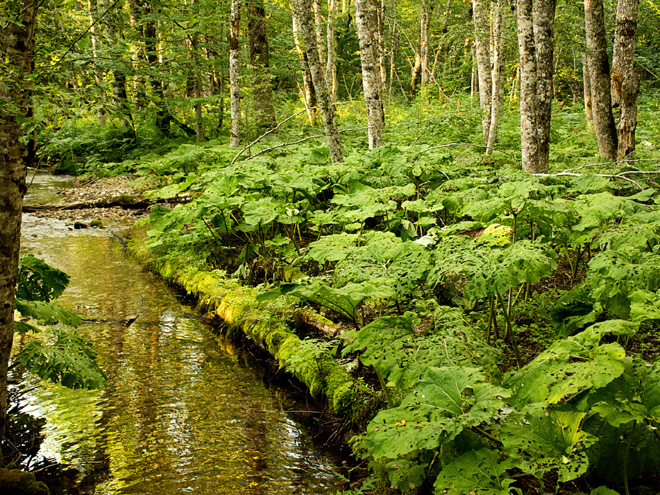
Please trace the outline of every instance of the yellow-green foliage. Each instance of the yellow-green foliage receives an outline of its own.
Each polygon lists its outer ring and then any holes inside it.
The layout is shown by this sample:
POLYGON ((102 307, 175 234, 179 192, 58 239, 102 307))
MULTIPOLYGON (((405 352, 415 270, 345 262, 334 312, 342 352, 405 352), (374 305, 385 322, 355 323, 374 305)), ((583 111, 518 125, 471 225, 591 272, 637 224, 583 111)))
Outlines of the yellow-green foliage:
POLYGON ((284 297, 268 302, 256 302, 257 291, 224 277, 224 273, 218 270, 200 270, 198 260, 169 257, 165 259, 159 258, 141 242, 136 242, 131 247, 132 254, 165 279, 183 287, 189 294, 194 295, 207 310, 223 319, 233 329, 240 329, 248 338, 268 351, 279 363, 281 367, 305 384, 313 396, 325 397, 331 411, 358 423, 367 420, 371 409, 365 405, 373 403, 373 395, 369 388, 360 381, 355 379, 338 364, 330 350, 331 344, 310 339, 302 340, 288 327, 284 320, 294 312, 292 305, 284 297))

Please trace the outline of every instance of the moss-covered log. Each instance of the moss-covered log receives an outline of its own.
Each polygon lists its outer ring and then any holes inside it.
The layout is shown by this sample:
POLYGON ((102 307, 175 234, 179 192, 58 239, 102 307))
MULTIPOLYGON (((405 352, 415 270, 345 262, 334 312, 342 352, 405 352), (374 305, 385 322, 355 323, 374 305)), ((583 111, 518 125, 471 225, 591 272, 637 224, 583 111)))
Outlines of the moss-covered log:
POLYGON ((331 411, 358 425, 364 424, 373 412, 375 403, 378 399, 369 387, 346 371, 330 354, 314 359, 307 357, 304 343, 284 321, 296 310, 286 298, 265 302, 257 302, 257 289, 243 286, 234 280, 228 279, 218 270, 200 269, 198 260, 179 258, 157 258, 143 243, 137 242, 131 248, 131 252, 140 260, 165 279, 182 287, 199 301, 211 314, 219 316, 232 330, 240 329, 248 338, 267 351, 278 361, 282 369, 291 373, 305 385, 315 397, 325 397, 331 411))

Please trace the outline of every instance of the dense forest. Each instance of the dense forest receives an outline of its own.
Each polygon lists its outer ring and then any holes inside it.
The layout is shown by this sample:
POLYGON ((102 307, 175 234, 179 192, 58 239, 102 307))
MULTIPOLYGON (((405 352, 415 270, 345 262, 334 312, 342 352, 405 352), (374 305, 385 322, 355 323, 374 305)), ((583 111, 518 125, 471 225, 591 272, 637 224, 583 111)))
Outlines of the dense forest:
MULTIPOLYGON (((338 418, 332 438, 351 447, 353 458, 345 475, 346 493, 489 494, 580 493, 598 495, 660 493, 660 210, 657 201, 660 184, 660 3, 653 0, 293 0, 289 2, 184 0, 3 0, 0 4, 0 149, 0 438, 11 421, 7 397, 8 370, 18 366, 72 388, 103 388, 107 379, 91 345, 72 330, 83 321, 73 312, 51 302, 63 293, 69 277, 32 256, 19 256, 21 223, 28 168, 75 176, 81 186, 125 175, 140 192, 75 206, 149 208, 130 242, 129 250, 152 270, 196 296, 204 310, 224 319, 222 331, 240 335, 244 345, 262 348, 338 418), (58 325, 56 343, 34 337, 44 325, 58 325), (36 339, 11 353, 14 332, 36 339)), ((18 459, 7 440, 0 459, 5 465, 18 459)))

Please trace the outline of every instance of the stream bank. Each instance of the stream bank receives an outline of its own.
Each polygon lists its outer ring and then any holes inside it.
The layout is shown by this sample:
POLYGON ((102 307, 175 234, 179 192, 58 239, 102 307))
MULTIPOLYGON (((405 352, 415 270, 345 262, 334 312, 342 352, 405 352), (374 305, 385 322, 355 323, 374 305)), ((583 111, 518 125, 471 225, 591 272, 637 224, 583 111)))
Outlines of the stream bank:
MULTIPOLYGON (((345 486, 333 472, 341 470, 340 461, 314 444, 311 433, 299 424, 298 417, 324 414, 312 405, 294 401, 289 392, 263 381, 262 373, 249 365, 250 357, 210 329, 179 293, 137 265, 110 233, 110 228, 76 229, 66 220, 25 215, 23 248, 71 275, 71 284, 59 302, 81 314, 89 323, 78 330, 93 343, 110 384, 102 391, 72 391, 21 375, 22 411, 47 419, 40 452, 27 463, 46 472, 68 469, 70 485, 59 488, 59 493, 122 494, 175 494, 191 491, 198 494, 331 494, 345 486)), ((129 220, 110 223, 113 230, 126 237, 129 220)))

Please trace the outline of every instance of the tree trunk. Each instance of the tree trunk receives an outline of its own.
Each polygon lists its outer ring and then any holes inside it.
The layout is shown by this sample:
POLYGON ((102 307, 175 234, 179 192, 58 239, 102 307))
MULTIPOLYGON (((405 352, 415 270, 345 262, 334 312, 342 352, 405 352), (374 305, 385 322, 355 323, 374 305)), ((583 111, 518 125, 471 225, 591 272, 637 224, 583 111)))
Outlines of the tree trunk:
POLYGON ((422 6, 420 20, 420 46, 419 50, 420 54, 421 88, 425 88, 428 84, 430 79, 429 65, 430 67, 430 51, 429 47, 430 39, 430 21, 435 5, 433 0, 422 0, 422 6))
POLYGON ((637 122, 637 99, 640 85, 641 73, 634 68, 634 61, 639 4, 639 0, 618 0, 617 15, 613 54, 611 94, 613 106, 620 108, 620 113, 618 135, 618 148, 617 157, 619 161, 626 159, 632 159, 635 149, 635 133, 637 122))
POLYGON ((0 5, 0 19, 12 19, 12 22, 3 22, 0 28, 0 55, 4 63, 0 67, 0 100, 7 104, 0 109, 0 196, 0 440, 4 437, 7 409, 7 383, 8 367, 14 332, 14 300, 19 258, 23 198, 26 191, 25 177, 30 154, 22 142, 24 134, 21 122, 32 116, 31 94, 28 80, 33 67, 34 42, 37 8, 32 0, 25 0, 18 2, 5 2, 0 5))
POLYGON ((344 161, 340 138, 337 126, 335 120, 334 107, 330 104, 325 77, 325 72, 322 68, 319 58, 318 48, 316 45, 316 38, 314 30, 314 21, 312 17, 311 10, 310 0, 294 0, 291 5, 295 11, 295 15, 298 19, 301 32, 304 42, 312 80, 315 89, 323 120, 329 149, 330 158, 332 163, 339 163, 344 161))
MULTIPOLYGON (((321 0, 312 0, 314 15, 315 26, 316 40, 318 48, 319 54, 319 59, 323 64, 327 60, 325 52, 325 45, 326 37, 323 32, 323 20, 321 4, 321 0)), ((325 84, 329 86, 327 79, 325 84)))
MULTIPOLYGON (((127 81, 126 75, 123 69, 123 62, 118 60, 113 69, 113 73, 114 79, 112 85, 113 106, 120 117, 126 131, 131 137, 135 138, 132 115, 128 103, 128 99, 126 87, 127 81)), ((118 29, 119 22, 116 15, 109 12, 104 18, 107 37, 113 40, 121 37, 121 29, 118 29)), ((101 0, 101 4, 106 11, 110 6, 109 0, 101 0)))
POLYGON ((523 170, 532 173, 542 173, 548 171, 549 161, 549 136, 551 116, 554 31, 554 18, 557 0, 536 0, 535 4, 530 0, 517 0, 517 25, 520 60, 521 149, 523 170))
POLYGON ((385 57, 384 34, 385 1, 386 0, 380 0, 376 7, 377 24, 376 27, 377 51, 378 63, 380 72, 381 86, 381 96, 384 95, 385 88, 387 85, 387 72, 385 66, 385 57))
MULTIPOLYGON (((134 48, 131 55, 133 70, 135 74, 133 77, 134 103, 135 107, 139 109, 146 107, 147 103, 145 78, 141 73, 144 68, 146 58, 143 50, 139 48, 134 48)), ((131 26, 139 39, 144 39, 144 32, 143 27, 139 21, 141 17, 141 6, 137 0, 129 0, 130 20, 131 26)))
POLYGON ((585 115, 587 126, 591 128, 593 125, 592 106, 591 85, 590 72, 588 62, 588 57, 586 53, 583 53, 583 77, 584 99, 585 115))
POLYGON ((611 106, 611 90, 609 61, 607 51, 607 43, 604 20, 603 0, 585 0, 585 17, 586 41, 589 63, 592 100, 592 111, 594 127, 600 156, 613 161, 617 160, 617 151, 618 139, 611 106))
POLYGON ((334 25, 338 10, 338 0, 328 0, 327 31, 327 56, 326 79, 331 103, 335 102, 337 98, 337 82, 335 38, 335 32, 334 25))
POLYGON ((382 145, 382 131, 384 124, 384 115, 382 97, 382 85, 379 66, 377 62, 377 37, 375 32, 376 24, 375 0, 355 0, 356 14, 356 20, 360 50, 363 88, 367 113, 369 148, 374 149, 382 145))
POLYGON ((389 53, 390 63, 389 82, 388 93, 388 100, 392 99, 393 82, 394 80, 396 68, 396 60, 398 44, 398 34, 396 22, 397 6, 396 0, 393 0, 392 13, 392 20, 390 24, 390 49, 389 53))
POLYGON ((490 33, 489 10, 490 0, 472 0, 475 35, 475 42, 477 69, 479 85, 479 98, 482 115, 482 129, 484 140, 488 144, 491 124, 491 105, 492 83, 490 48, 490 33))
POLYGON ((250 58, 254 73, 254 83, 253 92, 255 103, 254 110, 257 129, 266 130, 277 126, 277 120, 273 102, 273 98, 269 67, 269 47, 267 34, 265 13, 263 0, 249 0, 246 4, 248 15, 248 28, 250 47, 250 58))
POLYGON ((292 27, 294 42, 298 53, 301 66, 302 78, 303 79, 302 96, 308 116, 309 125, 315 125, 317 117, 317 100, 308 61, 307 54, 300 40, 300 29, 299 27, 300 21, 294 5, 292 2, 292 27))
MULTIPOLYGON (((96 24, 95 24, 98 18, 98 5, 97 0, 88 0, 89 16, 89 29, 92 53, 94 77, 98 90, 102 93, 101 102, 105 104, 106 95, 101 85, 104 79, 103 67, 97 62, 98 58, 98 51, 99 45, 96 24)), ((107 121, 106 118, 106 113, 102 104, 97 110, 97 117, 100 125, 105 126, 107 121)))
POLYGON ((492 82, 490 120, 490 127, 488 135, 486 155, 492 154, 497 137, 500 108, 502 104, 504 91, 504 73, 503 32, 502 17, 505 0, 497 0, 493 13, 492 43, 492 82))
POLYGON ((231 116, 230 147, 236 147, 240 146, 240 125, 241 109, 239 79, 239 41, 240 19, 240 0, 231 0, 231 24, 229 48, 229 61, 231 116))

